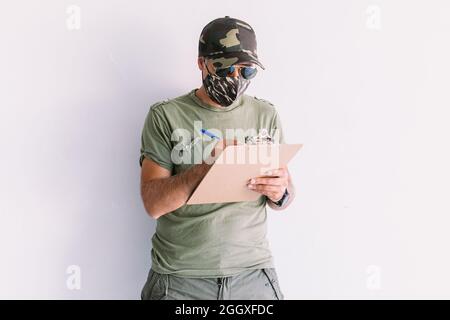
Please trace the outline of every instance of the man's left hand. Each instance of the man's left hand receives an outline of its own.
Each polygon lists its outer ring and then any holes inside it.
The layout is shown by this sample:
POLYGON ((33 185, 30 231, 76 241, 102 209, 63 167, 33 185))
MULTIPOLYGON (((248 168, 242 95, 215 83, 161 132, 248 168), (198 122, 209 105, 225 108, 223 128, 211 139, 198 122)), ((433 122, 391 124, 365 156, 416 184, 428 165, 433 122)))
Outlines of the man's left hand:
POLYGON ((281 168, 267 171, 264 177, 257 177, 250 179, 247 185, 248 188, 255 191, 267 196, 272 202, 276 202, 281 199, 289 183, 289 174, 286 168, 281 168))

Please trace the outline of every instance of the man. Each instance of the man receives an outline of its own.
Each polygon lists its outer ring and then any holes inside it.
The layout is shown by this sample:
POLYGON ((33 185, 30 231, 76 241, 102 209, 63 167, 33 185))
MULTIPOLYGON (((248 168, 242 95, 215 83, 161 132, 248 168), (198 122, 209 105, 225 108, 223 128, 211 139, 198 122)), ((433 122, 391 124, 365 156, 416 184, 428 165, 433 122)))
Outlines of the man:
POLYGON ((264 69, 257 56, 255 31, 246 22, 226 16, 212 21, 204 27, 200 36, 198 65, 202 73, 202 86, 182 96, 152 105, 146 119, 143 131, 140 164, 142 168, 141 181, 141 194, 145 208, 149 215, 157 220, 156 231, 152 239, 152 266, 141 295, 143 299, 283 299, 268 242, 266 238, 267 205, 276 210, 285 209, 293 200, 295 193, 287 168, 278 168, 264 177, 256 177, 249 182, 248 187, 261 195, 257 201, 189 205, 185 204, 222 150, 229 144, 243 143, 242 134, 217 140, 218 136, 230 129, 239 129, 246 134, 245 141, 285 143, 280 120, 274 106, 267 101, 243 94, 257 72, 256 65, 264 69), (203 150, 202 161, 193 164, 191 160, 203 150), (266 134, 250 135, 258 130, 266 134), (204 129, 200 138, 199 129, 204 129))

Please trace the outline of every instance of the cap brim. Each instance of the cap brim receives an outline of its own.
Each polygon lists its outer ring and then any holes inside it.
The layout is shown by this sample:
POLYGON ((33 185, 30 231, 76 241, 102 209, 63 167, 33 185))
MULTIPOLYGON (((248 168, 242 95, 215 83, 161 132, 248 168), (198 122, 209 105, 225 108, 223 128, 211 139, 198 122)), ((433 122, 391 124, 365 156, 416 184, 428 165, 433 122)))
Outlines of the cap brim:
POLYGON ((235 64, 241 63, 248 62, 254 63, 260 67, 264 70, 265 70, 265 68, 261 62, 256 58, 245 52, 240 51, 242 52, 230 52, 228 53, 215 55, 206 57, 211 59, 222 58, 228 59, 229 58, 236 58, 239 60, 230 59, 228 64, 226 60, 222 62, 221 68, 225 68, 235 64))

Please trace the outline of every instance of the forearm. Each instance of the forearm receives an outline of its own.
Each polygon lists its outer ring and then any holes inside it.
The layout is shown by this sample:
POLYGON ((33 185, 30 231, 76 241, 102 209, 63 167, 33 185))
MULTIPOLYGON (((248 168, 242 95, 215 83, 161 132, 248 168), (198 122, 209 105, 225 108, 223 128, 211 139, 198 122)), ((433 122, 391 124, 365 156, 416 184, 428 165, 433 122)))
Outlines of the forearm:
POLYGON ((145 208, 152 217, 156 219, 163 215, 171 212, 184 205, 191 194, 209 170, 211 165, 204 163, 195 165, 179 174, 166 178, 151 180, 141 185, 141 193, 145 208))

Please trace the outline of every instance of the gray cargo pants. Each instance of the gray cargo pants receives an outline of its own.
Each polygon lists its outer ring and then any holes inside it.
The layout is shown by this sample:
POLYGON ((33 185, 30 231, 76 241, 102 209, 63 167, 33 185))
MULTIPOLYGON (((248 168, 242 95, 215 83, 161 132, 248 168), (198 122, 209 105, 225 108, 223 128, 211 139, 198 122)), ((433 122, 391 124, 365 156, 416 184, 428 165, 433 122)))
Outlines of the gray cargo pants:
POLYGON ((142 290, 141 295, 141 300, 284 300, 284 296, 280 288, 277 275, 275 268, 265 268, 261 269, 250 269, 232 276, 213 278, 189 278, 176 276, 169 274, 160 274, 151 269, 146 282, 142 290))

